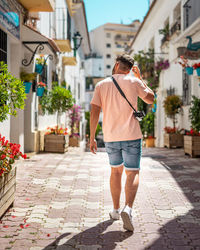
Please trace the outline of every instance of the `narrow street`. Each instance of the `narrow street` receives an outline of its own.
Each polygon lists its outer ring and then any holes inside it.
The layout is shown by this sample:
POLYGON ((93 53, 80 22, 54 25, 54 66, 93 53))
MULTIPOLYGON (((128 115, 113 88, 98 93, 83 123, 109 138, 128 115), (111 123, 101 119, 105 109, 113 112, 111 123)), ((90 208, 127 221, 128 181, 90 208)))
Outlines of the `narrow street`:
MULTIPOLYGON (((0 226, 0 249, 30 250, 51 249, 79 249, 83 250, 108 249, 128 249, 133 250, 152 249, 156 250, 163 249, 174 249, 179 250, 200 249, 200 162, 199 158, 191 159, 183 154, 183 150, 153 149, 144 149, 141 166, 140 185, 134 207, 134 234, 124 231, 121 221, 111 221, 108 214, 112 206, 109 188, 109 177, 110 171, 106 153, 100 152, 95 156, 88 152, 81 152, 80 149, 70 148, 66 154, 37 154, 22 163, 18 161, 17 176, 17 189, 14 207, 10 209, 2 219, 0 226)), ((122 196, 121 207, 123 209, 124 196, 122 196)))

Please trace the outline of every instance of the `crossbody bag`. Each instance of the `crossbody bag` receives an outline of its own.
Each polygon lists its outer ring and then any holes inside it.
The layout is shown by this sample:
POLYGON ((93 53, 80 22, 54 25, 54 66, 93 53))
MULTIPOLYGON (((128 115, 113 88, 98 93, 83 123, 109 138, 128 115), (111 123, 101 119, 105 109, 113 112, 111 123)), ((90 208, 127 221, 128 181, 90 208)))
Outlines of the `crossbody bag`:
POLYGON ((125 97, 125 99, 133 110, 134 111, 133 114, 135 118, 139 121, 143 121, 142 120, 145 116, 145 112, 143 111, 136 111, 136 110, 129 101, 126 97, 124 93, 117 82, 113 76, 111 77, 115 85, 122 96, 124 99, 125 97))

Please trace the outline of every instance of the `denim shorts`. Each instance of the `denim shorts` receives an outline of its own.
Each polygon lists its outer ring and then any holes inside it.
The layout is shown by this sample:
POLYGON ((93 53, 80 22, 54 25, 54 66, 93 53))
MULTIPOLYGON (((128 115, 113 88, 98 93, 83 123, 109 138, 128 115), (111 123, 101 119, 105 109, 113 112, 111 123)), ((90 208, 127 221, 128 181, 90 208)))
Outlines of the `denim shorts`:
POLYGON ((125 169, 130 170, 139 170, 140 168, 140 162, 142 150, 142 142, 141 138, 136 140, 123 141, 111 142, 105 142, 105 147, 108 154, 109 160, 111 167, 118 167, 122 165, 124 165, 125 169))

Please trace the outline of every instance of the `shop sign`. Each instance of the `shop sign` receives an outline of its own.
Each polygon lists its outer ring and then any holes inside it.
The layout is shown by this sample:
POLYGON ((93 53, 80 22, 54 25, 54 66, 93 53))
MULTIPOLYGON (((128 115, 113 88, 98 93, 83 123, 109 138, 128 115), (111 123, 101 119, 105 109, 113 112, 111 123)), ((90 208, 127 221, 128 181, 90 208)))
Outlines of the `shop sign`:
POLYGON ((178 57, 183 56, 188 59, 193 60, 195 60, 200 59, 200 49, 199 49, 196 51, 189 50, 187 47, 181 47, 177 48, 178 53, 178 57))
POLYGON ((9 1, 5 0, 0 0, 0 26, 4 27, 4 28, 14 36, 19 39, 20 39, 20 12, 13 3, 12 6, 9 1))
POLYGON ((192 37, 190 36, 188 36, 185 38, 189 40, 188 43, 187 47, 181 47, 177 48, 178 53, 178 57, 183 56, 187 59, 195 60, 200 58, 200 42, 194 42, 192 41, 192 37))

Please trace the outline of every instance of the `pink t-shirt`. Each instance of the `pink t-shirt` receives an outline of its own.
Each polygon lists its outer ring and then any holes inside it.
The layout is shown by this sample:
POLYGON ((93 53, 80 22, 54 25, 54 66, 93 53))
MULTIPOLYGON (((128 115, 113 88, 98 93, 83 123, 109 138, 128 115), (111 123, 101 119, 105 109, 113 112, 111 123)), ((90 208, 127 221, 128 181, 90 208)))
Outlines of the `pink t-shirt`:
MULTIPOLYGON (((91 103, 101 107, 103 112, 103 127, 104 141, 107 142, 119 141, 134 140, 142 138, 142 135, 139 123, 134 117, 132 109, 127 102, 121 95, 110 77, 109 77, 97 83, 91 103)), ((126 96, 129 101, 137 111, 137 100, 138 96, 143 100, 150 91, 144 85, 141 80, 129 74, 128 75, 120 74, 114 74, 113 76, 116 80, 126 96)))

